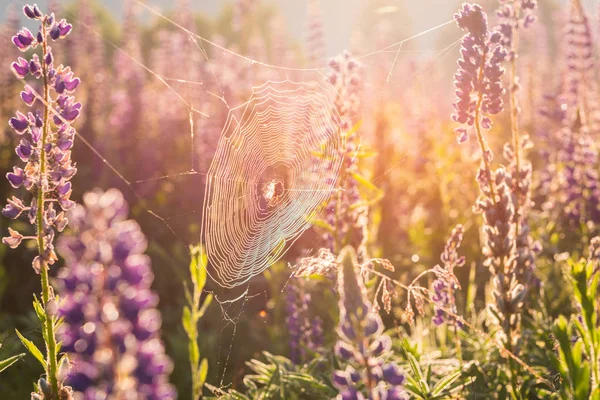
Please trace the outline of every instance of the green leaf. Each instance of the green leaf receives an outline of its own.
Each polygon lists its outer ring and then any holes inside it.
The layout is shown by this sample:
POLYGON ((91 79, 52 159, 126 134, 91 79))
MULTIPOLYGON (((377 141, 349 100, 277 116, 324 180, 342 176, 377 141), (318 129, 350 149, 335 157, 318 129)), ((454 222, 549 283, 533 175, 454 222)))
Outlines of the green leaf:
POLYGON ((455 371, 455 372, 448 375, 438 381, 434 386, 432 392, 432 394, 436 396, 440 394, 448 388, 460 377, 462 372, 460 371, 455 371))
POLYGON ((202 386, 206 380, 207 375, 208 371, 208 363, 207 359, 203 359, 201 362, 200 367, 198 372, 198 376, 197 378, 200 383, 199 385, 202 386))
POLYGON ((196 285, 199 291, 202 291, 205 285, 207 276, 206 270, 207 262, 207 257, 202 246, 200 247, 196 269, 196 285))
POLYGON ((190 359, 191 364, 196 365, 198 364, 200 355, 199 352, 199 348, 197 343, 195 340, 191 340, 188 344, 188 348, 190 359))
POLYGON ((202 305, 202 307, 198 310, 197 314, 197 318, 199 319, 205 314, 206 310, 211 303, 213 299, 213 295, 212 294, 208 294, 205 299, 202 305))
POLYGON ((429 389, 428 385, 415 357, 410 353, 407 352, 407 357, 412 371, 415 376, 417 382, 422 391, 422 393, 427 394, 429 393, 429 389))
POLYGON ((42 326, 45 322, 46 320, 46 315, 43 307, 41 303, 38 299, 37 296, 34 295, 33 307, 39 320, 42 324, 42 326))
POLYGON ((184 306, 182 316, 182 323, 183 327, 189 338, 193 337, 193 330, 191 318, 191 312, 189 307, 188 306, 184 306))
POLYGON ((40 363, 44 369, 45 371, 46 369, 46 363, 44 357, 42 353, 36 346, 34 343, 24 337, 19 331, 15 329, 16 332, 19 338, 23 344, 28 350, 40 363))
POLYGON ((408 390, 416 397, 423 399, 427 396, 427 393, 423 393, 421 388, 419 384, 415 379, 410 376, 407 376, 407 381, 404 387, 408 390))
POLYGON ((25 356, 25 352, 17 355, 8 358, 4 360, 0 361, 0 372, 2 372, 13 364, 20 359, 25 356))
POLYGON ((328 232, 332 232, 334 231, 334 227, 329 224, 325 221, 321 219, 314 219, 311 221, 314 226, 327 231, 328 232))
POLYGON ((197 271, 199 259, 198 252, 199 251, 197 247, 195 247, 191 249, 192 254, 191 259, 189 264, 189 268, 190 276, 195 287, 197 284, 197 271))

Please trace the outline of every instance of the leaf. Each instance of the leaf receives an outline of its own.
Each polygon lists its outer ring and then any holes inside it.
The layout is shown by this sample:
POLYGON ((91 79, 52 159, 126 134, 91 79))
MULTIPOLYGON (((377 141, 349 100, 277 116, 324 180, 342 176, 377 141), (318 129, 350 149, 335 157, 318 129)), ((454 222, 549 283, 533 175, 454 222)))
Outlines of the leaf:
POLYGON ((201 362, 197 378, 200 383, 199 384, 200 386, 204 385, 204 383, 206 379, 208 371, 208 363, 207 359, 203 359, 201 362))
POLYGON ((201 292, 205 285, 207 277, 206 267, 208 262, 206 254, 203 247, 200 246, 197 265, 196 266, 196 285, 198 290, 201 292))
POLYGON ((200 291, 204 288, 206 281, 206 266, 208 261, 206 254, 202 245, 198 245, 196 246, 191 246, 190 249, 191 258, 189 266, 190 272, 191 277, 195 287, 200 291))
POLYGON ((469 311, 473 312, 475 309, 475 300, 477 292, 476 273, 476 264, 472 263, 469 269, 469 273, 468 286, 466 292, 467 292, 465 304, 465 315, 469 311))
POLYGON ((37 296, 34 295, 33 307, 39 320, 42 324, 42 325, 45 323, 46 319, 46 315, 44 309, 42 305, 38 299, 37 296))
POLYGON ((6 369, 16 362, 17 361, 26 355, 25 353, 22 353, 8 358, 4 360, 0 361, 0 372, 4 371, 6 369))
POLYGON ((404 387, 408 390, 415 396, 422 399, 426 397, 428 395, 425 393, 423 393, 421 388, 419 384, 415 379, 410 376, 407 376, 407 381, 404 387))
POLYGON ((191 340, 188 344, 188 349, 189 353, 190 361, 192 365, 197 365, 199 361, 200 354, 199 353, 199 348, 197 343, 195 340, 191 340))
POLYGON ((325 221, 321 219, 313 219, 312 221, 312 225, 319 228, 327 231, 328 232, 334 232, 334 227, 329 224, 325 221))
POLYGON ((211 303, 213 299, 213 295, 212 294, 208 294, 205 299, 201 307, 198 311, 196 316, 198 320, 199 319, 205 314, 206 310, 211 303))
POLYGON ((198 267, 199 258, 198 251, 199 253, 199 248, 194 246, 191 250, 192 254, 191 255, 191 259, 189 264, 189 268, 190 276, 195 287, 197 284, 197 273, 196 271, 198 267))
POLYGON ((44 357, 42 353, 36 346, 34 343, 24 337, 19 331, 15 329, 16 332, 19 338, 23 344, 28 350, 40 363, 44 369, 45 371, 46 367, 46 363, 44 357))
POLYGON ((183 327, 187 334, 190 339, 193 335, 191 316, 191 312, 189 307, 188 306, 184 306, 182 316, 182 323, 183 327))
POLYGON ((427 394, 429 393, 429 389, 428 385, 415 357, 410 353, 407 352, 407 357, 412 371, 415 376, 416 380, 422 391, 422 393, 427 394))
POLYGON ((432 394, 436 396, 440 394, 448 388, 460 377, 462 372, 460 371, 455 371, 455 372, 448 375, 438 381, 434 386, 432 392, 432 394))

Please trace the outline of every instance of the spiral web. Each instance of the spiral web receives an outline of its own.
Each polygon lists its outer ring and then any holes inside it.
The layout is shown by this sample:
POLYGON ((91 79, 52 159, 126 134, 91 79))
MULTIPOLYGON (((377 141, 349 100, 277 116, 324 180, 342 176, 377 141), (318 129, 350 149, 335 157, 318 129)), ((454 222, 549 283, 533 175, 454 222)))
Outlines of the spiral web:
POLYGON ((208 174, 202 229, 209 262, 209 274, 219 284, 226 287, 238 286, 263 271, 280 258, 294 241, 307 229, 320 204, 326 201, 335 187, 343 156, 344 138, 340 118, 327 92, 320 85, 284 81, 269 83, 254 89, 249 101, 242 107, 230 111, 219 145, 208 174))
MULTIPOLYGON (((178 161, 172 170, 158 174, 154 171, 141 170, 136 176, 129 176, 120 165, 121 161, 101 145, 77 132, 78 146, 84 145, 138 201, 136 207, 150 214, 179 241, 187 245, 203 241, 208 257, 207 273, 222 290, 215 294, 222 311, 222 331, 231 330, 227 344, 225 334, 218 347, 226 352, 225 365, 219 365, 222 386, 237 330, 237 322, 248 301, 257 296, 268 296, 263 288, 252 294, 249 282, 283 257, 294 242, 300 238, 333 193, 342 190, 337 179, 344 160, 345 134, 334 101, 338 93, 326 78, 326 63, 313 68, 296 68, 283 64, 273 64, 199 35, 140 0, 136 0, 140 8, 162 20, 185 35, 193 50, 191 60, 205 63, 208 74, 201 80, 196 77, 178 76, 178 70, 160 71, 145 63, 139 54, 115 43, 86 21, 72 18, 74 26, 96 36, 117 54, 127 59, 136 68, 148 74, 171 94, 168 101, 178 104, 189 115, 187 131, 175 132, 180 142, 187 136, 190 158, 178 161), (150 202, 146 188, 165 181, 180 186, 205 185, 204 197, 192 208, 166 212, 150 202), (198 158, 198 132, 212 123, 219 123, 221 115, 226 115, 211 163, 198 158), (244 64, 248 76, 236 84, 247 85, 248 96, 244 100, 228 98, 226 83, 235 72, 227 69, 227 65, 244 64), (188 238, 173 226, 182 220, 193 221, 200 222, 199 236, 188 238), (233 288, 241 288, 241 292, 227 291, 233 288)), ((449 20, 412 36, 356 57, 367 65, 374 65, 379 57, 387 59, 386 69, 380 74, 389 90, 408 90, 420 85, 458 45, 461 33, 452 31, 452 40, 434 54, 433 63, 404 77, 405 86, 394 80, 402 54, 420 52, 403 49, 404 45, 419 37, 439 31, 455 22, 449 20)), ((394 160, 383 174, 401 166, 403 160, 394 160)), ((372 177, 376 183, 381 175, 372 177)), ((414 151, 419 151, 419 140, 414 151)))

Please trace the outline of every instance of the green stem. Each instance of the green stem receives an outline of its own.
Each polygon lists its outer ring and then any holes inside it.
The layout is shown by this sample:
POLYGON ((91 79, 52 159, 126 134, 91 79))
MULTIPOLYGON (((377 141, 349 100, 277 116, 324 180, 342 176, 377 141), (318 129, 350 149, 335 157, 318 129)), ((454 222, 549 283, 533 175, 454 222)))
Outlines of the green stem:
POLYGON ((42 292, 42 301, 45 312, 45 320, 42 325, 45 331, 47 358, 46 374, 52 389, 52 399, 58 399, 57 358, 57 347, 54 329, 54 316, 49 312, 48 303, 51 299, 51 290, 48 275, 48 264, 43 255, 45 250, 44 235, 44 227, 45 187, 46 161, 46 144, 48 139, 50 106, 50 89, 48 79, 48 69, 44 59, 47 52, 46 33, 46 23, 44 19, 42 22, 42 36, 44 40, 42 43, 43 52, 42 57, 43 79, 44 85, 44 105, 43 132, 41 140, 40 153, 40 160, 39 179, 37 191, 37 210, 36 219, 38 250, 40 257, 40 269, 42 292))
MULTIPOLYGON (((190 351, 190 362, 192 377, 192 395, 194 400, 196 400, 200 398, 202 387, 202 383, 198 380, 199 368, 199 359, 195 359, 190 351)), ((190 342, 190 347, 197 346, 197 336, 198 338, 197 328, 198 314, 197 305, 199 301, 199 296, 196 295, 197 289, 196 285, 194 285, 194 303, 193 307, 191 311, 191 327, 192 331, 189 338, 190 342)))

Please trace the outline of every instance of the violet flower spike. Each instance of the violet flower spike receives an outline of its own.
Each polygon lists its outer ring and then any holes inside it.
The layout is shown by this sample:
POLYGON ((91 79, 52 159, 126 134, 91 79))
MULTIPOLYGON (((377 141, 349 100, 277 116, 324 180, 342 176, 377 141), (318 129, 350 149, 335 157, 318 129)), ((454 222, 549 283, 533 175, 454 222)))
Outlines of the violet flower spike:
POLYGON ((141 393, 148 399, 174 399, 177 395, 167 379, 173 365, 166 355, 160 337, 161 315, 156 309, 158 298, 150 289, 153 278, 149 257, 144 254, 147 242, 137 223, 127 219, 128 207, 121 193, 114 188, 104 192, 97 190, 84 194, 84 206, 78 206, 69 215, 76 233, 62 236, 58 243, 59 252, 66 259, 66 266, 58 272, 58 290, 63 300, 59 307, 59 314, 65 321, 58 333, 63 342, 63 349, 69 354, 74 367, 67 378, 68 383, 85 398, 108 397, 120 398, 125 392, 141 393), (120 386, 128 379, 133 382, 133 387, 120 386), (102 354, 111 354, 110 358, 101 357, 102 354))
POLYGON ((501 37, 498 32, 492 32, 488 30, 487 16, 479 5, 465 3, 460 11, 455 16, 458 26, 466 33, 462 41, 461 58, 458 62, 459 67, 455 77, 455 91, 457 98, 454 104, 454 113, 451 118, 462 126, 455 130, 458 142, 463 143, 467 138, 467 128, 477 124, 476 129, 480 125, 485 129, 491 129, 492 121, 488 116, 500 113, 503 108, 503 96, 505 91, 502 85, 502 78, 504 71, 501 65, 506 56, 506 52, 499 42, 501 37))
POLYGON ((356 271, 358 263, 355 251, 348 246, 343 248, 338 258, 339 267, 337 288, 339 295, 340 321, 337 329, 339 338, 335 346, 335 353, 346 369, 334 371, 332 381, 339 391, 337 399, 358 399, 367 398, 390 399, 409 399, 408 395, 404 390, 405 375, 401 368, 393 362, 387 361, 391 352, 392 343, 390 337, 383 333, 384 327, 380 316, 373 308, 366 295, 366 289, 361 277, 356 271))
MULTIPOLYGON (((75 175, 76 170, 71 161, 70 151, 75 130, 69 125, 80 115, 81 104, 75 102, 73 97, 61 93, 75 91, 80 79, 74 77, 69 67, 55 66, 55 57, 48 43, 48 37, 62 38, 70 32, 71 26, 64 20, 56 23, 54 15, 43 14, 37 5, 26 5, 22 10, 26 17, 39 23, 39 29, 35 35, 26 28, 22 28, 12 39, 13 44, 21 51, 41 49, 28 59, 21 57, 11 64, 11 69, 20 80, 30 75, 40 82, 43 99, 41 106, 33 112, 18 111, 8 122, 10 126, 21 138, 15 151, 25 165, 15 167, 5 176, 13 188, 24 187, 29 194, 29 199, 11 197, 1 212, 9 218, 25 217, 34 228, 35 236, 25 236, 9 227, 8 236, 1 240, 11 248, 19 246, 23 240, 35 240, 37 244, 37 253, 32 262, 33 270, 41 276, 42 289, 40 306, 46 313, 40 317, 47 351, 45 363, 45 376, 38 385, 40 392, 32 394, 32 398, 58 398, 71 399, 72 390, 64 384, 62 374, 59 370, 58 347, 54 332, 58 318, 49 306, 55 302, 53 291, 49 283, 48 269, 57 259, 54 249, 55 232, 61 232, 68 223, 63 212, 72 208, 70 179, 75 175), (56 111, 62 118, 53 118, 56 127, 52 126, 50 118, 56 111), (55 89, 58 85, 61 89, 60 93, 55 89), (51 33, 58 30, 59 35, 51 33)), ((36 85, 25 85, 20 95, 26 107, 32 107, 36 102, 37 93, 33 89, 36 85)), ((65 364, 64 358, 59 362, 65 364)))

